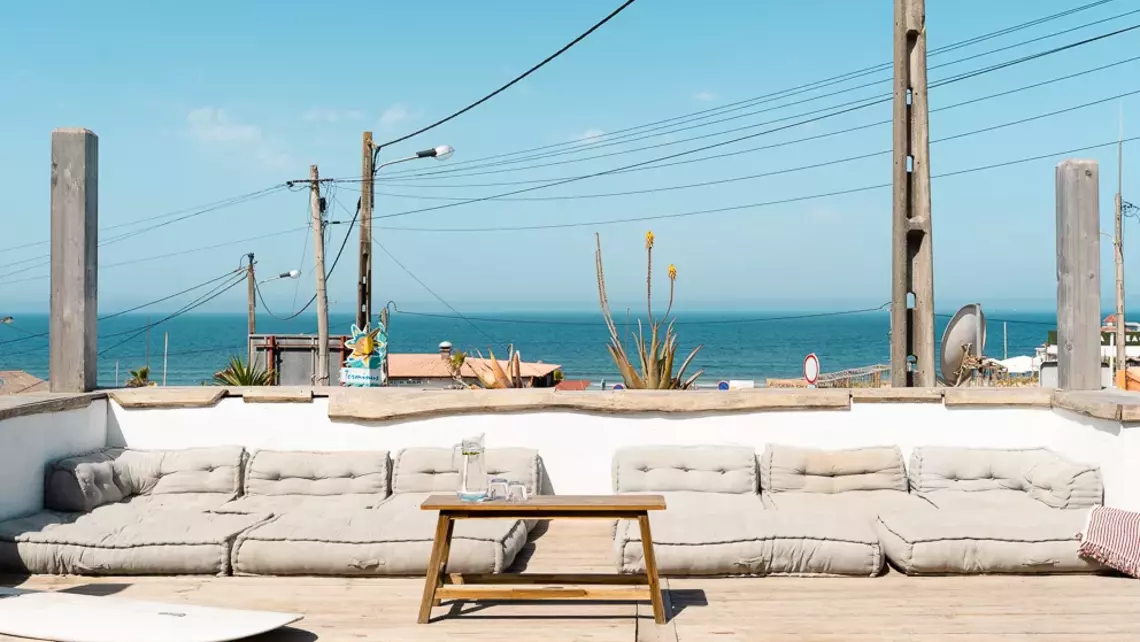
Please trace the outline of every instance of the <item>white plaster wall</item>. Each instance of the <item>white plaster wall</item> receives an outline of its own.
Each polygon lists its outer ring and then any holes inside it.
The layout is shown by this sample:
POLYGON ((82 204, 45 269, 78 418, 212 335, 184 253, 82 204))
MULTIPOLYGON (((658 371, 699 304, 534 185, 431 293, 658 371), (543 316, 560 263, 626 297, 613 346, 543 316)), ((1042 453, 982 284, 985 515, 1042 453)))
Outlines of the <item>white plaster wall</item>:
POLYGON ((1071 459, 1101 465, 1106 485, 1106 503, 1140 511, 1140 432, 1140 428, 1065 412, 1030 408, 985 408, 951 409, 939 404, 853 404, 851 411, 814 411, 692 415, 596 415, 568 412, 458 415, 400 422, 370 423, 331 421, 327 416, 327 398, 304 404, 248 404, 240 399, 227 399, 210 409, 125 410, 113 403, 108 434, 112 444, 147 449, 167 449, 224 444, 279 450, 352 450, 385 449, 394 452, 409 446, 450 446, 466 436, 485 433, 488 446, 520 446, 536 448, 542 455, 555 490, 559 494, 610 493, 610 464, 614 451, 623 446, 657 444, 740 444, 762 451, 768 442, 831 449, 898 444, 908 459, 914 446, 931 445, 1010 448, 1042 446, 1052 448, 1071 459))
POLYGON ((106 432, 108 416, 107 400, 95 399, 87 407, 59 412, 37 414, 0 420, 0 520, 43 510, 43 485, 45 464, 51 460, 103 447, 107 438, 106 432))

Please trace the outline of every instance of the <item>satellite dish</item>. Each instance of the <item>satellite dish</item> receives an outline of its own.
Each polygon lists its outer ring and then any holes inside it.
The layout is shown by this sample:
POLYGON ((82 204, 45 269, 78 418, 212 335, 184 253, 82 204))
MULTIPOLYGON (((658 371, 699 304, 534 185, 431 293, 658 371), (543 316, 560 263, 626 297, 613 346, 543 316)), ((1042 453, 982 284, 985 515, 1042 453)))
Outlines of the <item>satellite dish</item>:
POLYGON ((986 326, 985 317, 980 304, 969 304, 962 307, 954 316, 946 328, 942 337, 940 350, 941 382, 946 385, 957 386, 967 380, 969 375, 983 357, 986 335, 986 326), (973 359, 967 359, 967 355, 973 359))

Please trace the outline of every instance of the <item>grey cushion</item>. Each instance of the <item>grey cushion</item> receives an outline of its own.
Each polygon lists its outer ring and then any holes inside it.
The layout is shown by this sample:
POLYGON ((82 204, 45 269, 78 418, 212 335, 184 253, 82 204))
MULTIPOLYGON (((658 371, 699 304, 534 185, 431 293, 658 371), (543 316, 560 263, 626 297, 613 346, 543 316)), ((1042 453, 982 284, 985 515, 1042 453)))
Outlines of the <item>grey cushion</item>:
MULTIPOLYGON (((392 489, 393 494, 406 493, 456 492, 459 486, 459 476, 458 467, 461 457, 458 452, 450 448, 438 448, 419 447, 402 450, 396 457, 393 470, 392 489)), ((542 486, 540 459, 536 450, 521 448, 488 448, 485 454, 488 477, 503 477, 511 481, 524 482, 530 494, 538 494, 542 486)))
POLYGON ((224 446, 176 450, 157 451, 108 449, 114 458, 118 477, 125 493, 129 495, 151 495, 197 493, 219 494, 233 498, 240 493, 242 468, 245 452, 243 448, 235 446, 224 446))
POLYGON ((841 493, 851 491, 890 490, 907 492, 908 488, 905 468, 901 452, 897 446, 877 447, 843 450, 821 450, 769 444, 761 458, 761 490, 767 492, 841 493))
POLYGON ((938 490, 930 493, 914 493, 938 509, 957 510, 1008 510, 1020 512, 1032 511, 1047 512, 1057 510, 1039 501, 1026 492, 1011 490, 988 490, 976 491, 938 490))
POLYGON ((934 447, 923 447, 914 449, 909 472, 911 487, 934 501, 935 494, 944 491, 974 492, 999 490, 1008 491, 1019 491, 1052 508, 1088 508, 1103 502, 1103 486, 1099 469, 1093 466, 1072 462, 1047 449, 977 449, 934 447))
POLYGON ((727 446, 648 446, 621 449, 614 454, 612 476, 614 491, 621 493, 687 491, 714 493, 756 494, 757 484, 755 453, 751 448, 727 446))
POLYGON ((290 509, 311 509, 322 506, 332 510, 372 508, 384 500, 388 493, 389 460, 387 451, 331 452, 272 451, 263 450, 252 453, 246 463, 244 479, 244 496, 228 503, 218 510, 224 512, 279 514, 290 509))
POLYGON ((131 575, 228 574, 231 544, 237 534, 265 520, 265 515, 223 515, 172 510, 140 511, 125 504, 111 504, 85 514, 46 511, 27 517, 0 523, 0 570, 9 572, 92 575, 131 575))
POLYGON ((918 495, 892 490, 872 490, 838 493, 763 493, 762 497, 765 507, 772 510, 837 513, 861 515, 873 520, 879 512, 894 512, 903 510, 924 511, 934 510, 935 506, 918 495))
POLYGON ((1077 535, 1083 528, 1086 511, 1047 510, 1021 513, 1010 510, 975 510, 940 510, 932 512, 905 512, 879 515, 875 527, 887 556, 896 567, 908 574, 1057 573, 1092 572, 1101 569, 1098 563, 1080 557, 1077 535))
MULTIPOLYGON (((848 516, 764 510, 758 496, 699 493, 670 493, 666 498, 667 510, 650 513, 650 523, 659 573, 677 576, 704 575, 773 575, 822 576, 841 575, 872 576, 882 572, 884 561, 877 539, 866 521, 848 516)), ((615 551, 620 570, 627 573, 644 572, 644 560, 639 528, 636 522, 620 521, 615 536, 615 551)))
MULTIPOLYGON (((291 511, 239 536, 233 550, 232 562, 235 575, 424 575, 430 555, 438 513, 420 510, 419 505, 428 494, 400 494, 376 509, 348 511, 291 511)), ((456 525, 447 570, 458 573, 484 573, 501 572, 510 565, 527 540, 527 527, 519 520, 459 520, 456 525)))
POLYGON ((126 496, 117 481, 113 457, 104 449, 94 452, 58 460, 49 463, 46 468, 45 475, 44 505, 46 509, 68 512, 88 512, 99 506, 120 501, 126 496))

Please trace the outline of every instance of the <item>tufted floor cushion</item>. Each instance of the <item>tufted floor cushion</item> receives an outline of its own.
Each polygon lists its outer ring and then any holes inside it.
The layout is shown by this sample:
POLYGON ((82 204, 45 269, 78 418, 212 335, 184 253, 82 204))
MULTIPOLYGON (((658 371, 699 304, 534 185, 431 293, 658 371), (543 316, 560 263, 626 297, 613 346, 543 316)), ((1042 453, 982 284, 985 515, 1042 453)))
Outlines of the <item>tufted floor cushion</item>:
MULTIPOLYGON (((665 493, 667 510, 650 513, 650 523, 659 573, 672 576, 721 575, 874 576, 882 571, 884 561, 879 544, 868 523, 863 520, 825 514, 765 510, 758 496, 687 492, 665 493)), ((618 523, 615 535, 615 551, 620 571, 628 573, 644 572, 644 558, 639 527, 636 522, 623 521, 618 523)))
POLYGON ((612 479, 615 493, 632 493, 688 491, 723 494, 757 494, 757 483, 755 453, 751 448, 728 446, 641 446, 621 449, 615 453, 612 466, 612 479))
POLYGON ((231 545, 239 533, 264 521, 268 517, 260 515, 224 515, 175 509, 140 510, 127 504, 113 504, 98 508, 89 513, 65 513, 49 511, 0 523, 0 569, 10 572, 91 575, 135 575, 228 574, 231 545))
POLYGON ((999 449, 923 447, 913 450, 909 472, 911 489, 941 508, 1038 508, 1069 509, 1090 508, 1103 502, 1103 487, 1100 472, 1097 467, 1070 461, 1047 449, 999 449))
POLYGON ((905 512, 879 515, 875 528, 888 558, 899 570, 911 575, 939 574, 1054 573, 1094 572, 1102 568, 1097 563, 1080 557, 1078 536, 1088 515, 1086 510, 1035 510, 1027 512, 971 508, 966 510, 943 509, 932 512, 905 512))
MULTIPOLYGON (((396 456, 392 476, 392 494, 411 493, 454 493, 458 490, 460 480, 459 469, 460 457, 456 451, 450 448, 416 447, 402 450, 396 456)), ((489 448, 484 452, 488 477, 500 477, 525 484, 530 495, 543 492, 543 480, 541 462, 537 450, 522 448, 489 448)))
MULTIPOLYGON (((377 508, 369 510, 319 511, 298 510, 288 512, 240 536, 234 546, 232 560, 234 574, 251 575, 421 575, 425 573, 433 542, 438 513, 420 510, 419 506, 428 494, 407 493, 394 496, 377 508)), ((509 566, 527 542, 527 527, 521 520, 457 520, 447 570, 458 573, 500 573, 509 566)))
POLYGON ((253 453, 246 463, 242 496, 220 508, 219 512, 280 514, 289 510, 324 510, 335 511, 373 508, 387 498, 389 487, 389 457, 386 451, 316 452, 259 450, 253 453))

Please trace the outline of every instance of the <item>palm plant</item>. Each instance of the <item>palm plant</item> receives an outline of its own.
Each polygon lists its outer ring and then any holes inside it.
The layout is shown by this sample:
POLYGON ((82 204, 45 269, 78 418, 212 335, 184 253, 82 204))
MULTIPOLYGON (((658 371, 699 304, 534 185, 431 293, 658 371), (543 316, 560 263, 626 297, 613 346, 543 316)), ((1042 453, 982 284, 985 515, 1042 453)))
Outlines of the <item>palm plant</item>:
POLYGON ((273 371, 262 369, 256 366, 246 364, 243 359, 237 356, 231 356, 228 364, 225 369, 214 374, 214 384, 225 386, 267 386, 274 385, 273 371))
POLYGON ((156 383, 149 380, 150 369, 149 366, 144 366, 134 370, 130 370, 130 378, 125 382, 125 386, 129 388, 133 388, 154 386, 156 383))
POLYGON ((628 389, 689 389, 704 370, 700 370, 685 379, 685 372, 702 346, 698 345, 681 363, 675 374, 673 373, 678 345, 678 338, 674 330, 675 319, 669 319, 674 300, 677 271, 675 265, 669 264, 667 272, 670 283, 668 306, 663 317, 659 319, 654 316, 652 306, 652 252, 655 238, 651 230, 644 237, 647 256, 647 275, 646 279, 648 338, 642 321, 638 319, 638 331, 633 340, 637 364, 633 362, 626 350, 612 315, 606 289, 600 235, 596 233, 596 270, 601 310, 611 338, 607 348, 628 389))

